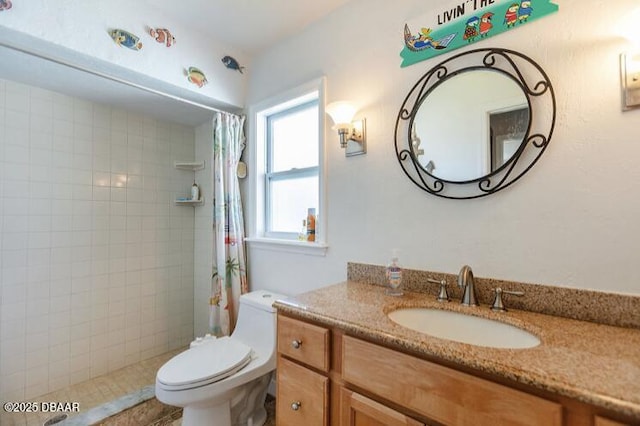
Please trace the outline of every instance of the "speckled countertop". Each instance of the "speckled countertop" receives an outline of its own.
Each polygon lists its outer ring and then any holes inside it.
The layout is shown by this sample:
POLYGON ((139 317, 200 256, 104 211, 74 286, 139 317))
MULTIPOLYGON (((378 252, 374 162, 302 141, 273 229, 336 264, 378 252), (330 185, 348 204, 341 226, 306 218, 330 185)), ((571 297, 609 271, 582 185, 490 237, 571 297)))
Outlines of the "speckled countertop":
POLYGON ((275 302, 279 311, 342 329, 350 335, 361 337, 392 347, 458 364, 473 369, 509 379, 604 408, 640 420, 640 329, 617 327, 524 311, 513 310, 503 313, 491 312, 486 305, 479 307, 464 307, 455 302, 439 304, 432 295, 406 291, 403 297, 392 297, 384 294, 384 287, 353 281, 348 281, 275 302), (499 320, 530 331, 540 338, 541 345, 528 349, 499 349, 475 346, 431 337, 396 324, 386 316, 387 312, 403 307, 418 307, 442 308, 499 320))

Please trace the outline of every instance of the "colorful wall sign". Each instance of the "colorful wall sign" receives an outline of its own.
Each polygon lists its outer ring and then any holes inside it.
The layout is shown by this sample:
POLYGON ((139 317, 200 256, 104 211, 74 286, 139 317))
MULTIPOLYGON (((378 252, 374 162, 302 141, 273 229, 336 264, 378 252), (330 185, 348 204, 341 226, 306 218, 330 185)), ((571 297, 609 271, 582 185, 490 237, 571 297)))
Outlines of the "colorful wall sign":
POLYGON ((526 24, 558 11, 559 7, 550 0, 525 0, 521 1, 505 0, 459 0, 450 7, 442 11, 434 18, 424 18, 412 20, 404 25, 404 47, 400 54, 402 61, 401 67, 405 67, 450 51, 472 44, 476 42, 520 27, 526 24))

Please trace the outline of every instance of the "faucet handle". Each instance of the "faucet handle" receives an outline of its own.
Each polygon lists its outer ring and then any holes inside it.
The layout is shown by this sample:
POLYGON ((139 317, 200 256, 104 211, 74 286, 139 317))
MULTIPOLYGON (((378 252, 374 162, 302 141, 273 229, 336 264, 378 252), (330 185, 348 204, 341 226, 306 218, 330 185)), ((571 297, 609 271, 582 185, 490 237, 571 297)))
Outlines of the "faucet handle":
POLYGON ((436 300, 440 302, 446 302, 450 301, 447 290, 447 283, 445 279, 439 280, 428 278, 427 277, 427 281, 432 283, 439 284, 440 284, 440 288, 439 293, 436 300))
POLYGON ((492 305, 490 309, 494 311, 505 312, 507 310, 504 305, 502 298, 502 293, 518 296, 524 296, 525 293, 521 291, 514 291, 504 290, 498 286, 495 290, 495 298, 492 305))

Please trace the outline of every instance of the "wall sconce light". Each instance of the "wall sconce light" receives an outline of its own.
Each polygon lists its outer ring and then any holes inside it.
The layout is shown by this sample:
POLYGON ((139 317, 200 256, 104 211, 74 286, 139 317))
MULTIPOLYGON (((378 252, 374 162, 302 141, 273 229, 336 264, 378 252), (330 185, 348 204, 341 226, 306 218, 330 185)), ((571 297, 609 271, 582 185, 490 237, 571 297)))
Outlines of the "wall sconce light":
POLYGON ((616 32, 629 43, 629 47, 628 53, 621 54, 620 59, 622 94, 622 109, 624 111, 640 107, 640 31, 638 28, 637 23, 640 18, 640 7, 637 7, 625 16, 619 24, 616 32))
POLYGON ((640 107, 640 52, 634 52, 636 53, 622 54, 620 59, 621 63, 621 77, 623 106, 623 110, 628 110, 640 107))
POLYGON ((365 119, 352 122, 353 117, 356 113, 356 109, 351 103, 344 101, 338 101, 330 104, 325 107, 326 113, 330 115, 334 123, 333 129, 338 131, 340 139, 340 146, 345 149, 345 156, 352 156, 366 154, 366 134, 365 119))

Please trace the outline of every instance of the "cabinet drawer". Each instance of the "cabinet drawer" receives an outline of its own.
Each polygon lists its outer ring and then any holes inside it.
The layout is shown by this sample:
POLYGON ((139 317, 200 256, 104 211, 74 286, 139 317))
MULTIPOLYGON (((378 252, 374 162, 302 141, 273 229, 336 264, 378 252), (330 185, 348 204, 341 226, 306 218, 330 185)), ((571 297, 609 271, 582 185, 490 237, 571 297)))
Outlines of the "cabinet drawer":
POLYGON ((328 329, 279 315, 277 324, 278 328, 278 336, 277 345, 279 353, 287 356, 313 367, 325 372, 329 372, 329 340, 330 334, 328 329))
POLYGON ((278 426, 328 426, 328 399, 329 379, 280 356, 278 358, 277 377, 276 418, 278 426))
POLYGON ((498 384, 408 355, 350 337, 346 335, 343 339, 343 379, 351 383, 441 423, 449 425, 543 425, 547 426, 562 425, 562 405, 498 384))

